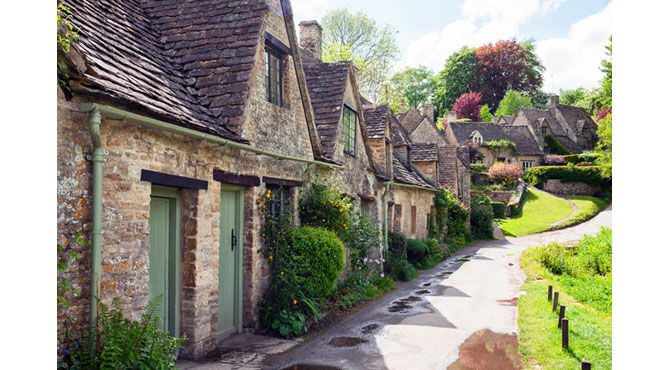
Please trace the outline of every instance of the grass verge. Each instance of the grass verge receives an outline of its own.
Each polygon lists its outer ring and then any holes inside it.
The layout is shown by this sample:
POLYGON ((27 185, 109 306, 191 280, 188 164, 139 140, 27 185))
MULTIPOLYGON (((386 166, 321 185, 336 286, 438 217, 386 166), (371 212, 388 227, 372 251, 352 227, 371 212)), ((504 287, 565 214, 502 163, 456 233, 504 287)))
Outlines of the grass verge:
POLYGON ((524 198, 524 204, 521 214, 509 219, 498 219, 496 221, 505 235, 514 236, 516 237, 533 234, 549 230, 552 224, 568 217, 572 214, 573 210, 571 206, 564 200, 549 194, 529 189, 524 198))
POLYGON ((596 197, 581 195, 569 195, 565 197, 572 201, 578 207, 578 214, 570 218, 551 228, 553 230, 561 229, 587 221, 594 217, 609 204, 605 201, 596 197))

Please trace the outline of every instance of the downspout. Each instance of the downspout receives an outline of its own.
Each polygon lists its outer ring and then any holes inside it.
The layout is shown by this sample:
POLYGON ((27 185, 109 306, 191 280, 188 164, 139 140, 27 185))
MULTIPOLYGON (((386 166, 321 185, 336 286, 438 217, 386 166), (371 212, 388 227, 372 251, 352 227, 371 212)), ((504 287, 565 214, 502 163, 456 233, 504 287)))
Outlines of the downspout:
MULTIPOLYGON (((390 189, 390 182, 384 182, 384 192, 382 196, 383 208, 383 241, 384 249, 382 252, 382 256, 384 260, 388 261, 388 196, 390 189)), ((382 266, 389 266, 386 264, 382 264, 382 266)), ((384 272, 388 273, 388 270, 384 272)))
POLYGON ((97 305, 94 298, 100 298, 101 247, 102 241, 102 181, 103 177, 102 173, 105 154, 102 147, 101 128, 101 114, 99 110, 94 110, 90 113, 89 120, 89 125, 92 144, 92 152, 87 158, 93 162, 92 207, 92 255, 90 299, 90 323, 91 335, 95 338, 95 332, 97 312, 97 305))

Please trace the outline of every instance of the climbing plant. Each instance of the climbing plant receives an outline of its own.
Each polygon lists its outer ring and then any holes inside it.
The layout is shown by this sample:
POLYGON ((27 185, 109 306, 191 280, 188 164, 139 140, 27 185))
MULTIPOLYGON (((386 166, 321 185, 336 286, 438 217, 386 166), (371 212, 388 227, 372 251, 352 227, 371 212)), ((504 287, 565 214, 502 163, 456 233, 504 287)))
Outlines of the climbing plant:
POLYGON ((78 41, 78 33, 70 21, 72 16, 70 13, 70 8, 66 6, 61 2, 57 2, 57 47, 58 51, 57 56, 57 77, 58 83, 65 91, 70 91, 68 80, 69 79, 68 68, 64 58, 62 54, 66 54, 70 52, 71 43, 78 41))

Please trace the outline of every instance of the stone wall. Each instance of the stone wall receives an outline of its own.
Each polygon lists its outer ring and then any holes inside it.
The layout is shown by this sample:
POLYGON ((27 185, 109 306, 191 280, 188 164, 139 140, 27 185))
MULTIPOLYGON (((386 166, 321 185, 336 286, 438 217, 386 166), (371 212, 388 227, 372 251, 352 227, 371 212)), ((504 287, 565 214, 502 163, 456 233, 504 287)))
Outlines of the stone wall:
POLYGON ((501 202, 507 204, 514 195, 514 191, 482 191, 472 190, 471 193, 473 198, 476 198, 477 196, 484 195, 488 196, 492 201, 497 202, 501 202))
POLYGON ((550 193, 565 195, 569 194, 572 195, 592 195, 598 192, 600 189, 596 187, 586 184, 582 182, 567 182, 563 183, 558 179, 548 179, 543 186, 543 190, 544 190, 550 193))
POLYGON ((435 192, 416 188, 410 188, 402 186, 395 186, 391 185, 391 192, 390 201, 393 202, 393 206, 389 208, 389 214, 394 214, 390 224, 394 226, 390 230, 403 233, 407 238, 426 238, 428 235, 428 216, 434 203, 434 198, 435 192), (415 207, 415 223, 414 232, 412 232, 412 207, 415 207))

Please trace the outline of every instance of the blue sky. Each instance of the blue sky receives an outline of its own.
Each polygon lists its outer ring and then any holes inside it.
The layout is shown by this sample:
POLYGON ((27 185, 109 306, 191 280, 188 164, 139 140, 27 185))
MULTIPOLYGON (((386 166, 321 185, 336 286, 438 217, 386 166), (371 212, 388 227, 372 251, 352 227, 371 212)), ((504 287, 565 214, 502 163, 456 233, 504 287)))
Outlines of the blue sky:
POLYGON ((475 47, 483 44, 513 37, 522 40, 532 38, 536 40, 537 52, 546 67, 544 90, 552 92, 580 87, 592 88, 597 86, 602 74, 599 70, 600 60, 604 58, 604 48, 612 31, 612 20, 611 1, 601 0, 416 0, 409 1, 370 0, 292 0, 296 23, 302 20, 313 19, 320 20, 327 10, 345 7, 353 11, 363 11, 381 24, 389 24, 398 30, 397 38, 402 53, 395 68, 399 69, 405 66, 425 65, 436 72, 440 70, 449 55, 464 45, 475 47))

